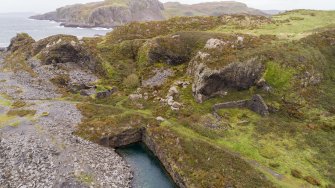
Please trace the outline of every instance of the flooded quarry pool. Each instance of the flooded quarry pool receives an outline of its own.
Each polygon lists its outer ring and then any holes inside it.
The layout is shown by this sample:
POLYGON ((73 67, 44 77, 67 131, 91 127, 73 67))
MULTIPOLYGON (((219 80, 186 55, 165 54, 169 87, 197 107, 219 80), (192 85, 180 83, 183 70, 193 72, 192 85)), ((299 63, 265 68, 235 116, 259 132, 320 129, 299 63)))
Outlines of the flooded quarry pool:
POLYGON ((177 187, 157 158, 153 154, 144 144, 140 143, 135 143, 137 144, 132 144, 128 146, 119 148, 116 150, 127 162, 131 167, 134 173, 134 179, 132 184, 134 188, 173 188, 177 187))

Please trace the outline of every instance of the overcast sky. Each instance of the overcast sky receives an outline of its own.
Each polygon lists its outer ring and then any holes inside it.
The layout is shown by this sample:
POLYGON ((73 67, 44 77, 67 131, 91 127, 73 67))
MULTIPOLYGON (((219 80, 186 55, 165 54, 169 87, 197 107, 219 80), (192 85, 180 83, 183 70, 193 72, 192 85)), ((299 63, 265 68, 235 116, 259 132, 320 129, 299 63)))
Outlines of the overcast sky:
MULTIPOLYGON (((299 9, 303 8, 306 9, 322 9, 331 10, 329 9, 335 10, 335 0, 236 0, 247 4, 251 7, 265 10, 274 9, 280 10, 299 9)), ((55 9, 58 7, 66 5, 78 3, 93 2, 98 0, 1 0, 0 12, 32 12, 41 13, 50 11, 55 9)), ((215 0, 171 0, 176 1, 189 4, 209 1, 213 1, 215 0)), ((170 0, 160 0, 164 2, 172 1, 170 0)))

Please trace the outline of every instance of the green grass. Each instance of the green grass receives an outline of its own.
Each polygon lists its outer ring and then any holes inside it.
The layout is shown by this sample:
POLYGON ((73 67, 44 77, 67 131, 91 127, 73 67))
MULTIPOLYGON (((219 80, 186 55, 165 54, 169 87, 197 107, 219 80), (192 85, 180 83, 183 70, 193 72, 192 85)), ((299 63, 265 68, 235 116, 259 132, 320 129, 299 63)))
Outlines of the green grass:
POLYGON ((94 179, 93 176, 87 173, 81 172, 80 174, 75 177, 80 181, 80 182, 85 184, 86 185, 92 185, 90 184, 94 183, 94 179))
POLYGON ((228 33, 241 33, 257 35, 275 35, 282 39, 288 39, 292 40, 300 39, 307 36, 320 29, 330 27, 334 27, 335 21, 333 18, 335 15, 335 11, 321 11, 301 10, 297 10, 299 11, 294 11, 274 16, 273 17, 274 23, 270 24, 266 24, 262 25, 256 29, 252 30, 246 29, 239 29, 233 26, 221 26, 213 30, 228 33), (299 17, 301 19, 295 19, 299 17))
POLYGON ((3 106, 7 107, 11 106, 11 102, 3 97, 3 96, 0 95, 0 105, 3 106))
POLYGON ((7 125, 8 123, 9 122, 13 120, 14 119, 16 118, 14 117, 1 114, 0 115, 0 128, 1 128, 7 125))
POLYGON ((268 84, 274 88, 278 91, 284 91, 290 87, 292 83, 291 82, 293 77, 295 73, 295 70, 292 68, 287 67, 287 68, 282 67, 279 63, 272 62, 268 62, 266 65, 266 70, 264 76, 264 78, 268 84))

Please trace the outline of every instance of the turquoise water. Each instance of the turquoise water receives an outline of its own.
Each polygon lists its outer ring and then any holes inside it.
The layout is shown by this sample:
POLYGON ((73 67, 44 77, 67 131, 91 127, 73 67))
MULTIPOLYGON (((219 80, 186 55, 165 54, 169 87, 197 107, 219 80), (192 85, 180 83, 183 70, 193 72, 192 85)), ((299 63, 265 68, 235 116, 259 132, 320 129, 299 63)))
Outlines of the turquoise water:
POLYGON ((117 149, 117 151, 128 163, 131 167, 134 173, 133 187, 136 188, 174 188, 176 187, 172 180, 164 169, 164 168, 159 161, 144 145, 139 143, 140 144, 135 144, 125 147, 117 149))
POLYGON ((104 35, 112 30, 101 28, 95 28, 91 29, 85 28, 66 28, 59 25, 59 23, 48 21, 35 20, 29 19, 29 16, 34 15, 33 13, 5 13, 7 14, 0 13, 0 47, 6 47, 10 44, 10 39, 18 33, 25 32, 32 36, 36 40, 38 40, 52 35, 59 34, 65 34, 74 35, 79 37, 89 37, 97 35, 104 35))

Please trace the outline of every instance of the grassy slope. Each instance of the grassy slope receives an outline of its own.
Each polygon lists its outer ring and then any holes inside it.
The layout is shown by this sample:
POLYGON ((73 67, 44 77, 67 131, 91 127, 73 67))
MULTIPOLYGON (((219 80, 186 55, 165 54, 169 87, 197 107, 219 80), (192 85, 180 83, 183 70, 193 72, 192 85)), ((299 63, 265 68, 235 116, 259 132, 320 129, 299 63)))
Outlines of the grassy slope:
MULTIPOLYGON (((335 73, 333 48, 329 48, 324 44, 317 45, 320 40, 316 37, 301 41, 297 40, 307 36, 318 30, 324 30, 334 25, 335 11, 310 11, 301 10, 284 14, 274 17, 275 23, 246 24, 238 21, 225 24, 216 18, 198 18, 194 21, 182 18, 176 18, 168 21, 134 24, 120 28, 106 36, 103 41, 90 39, 86 41, 108 70, 106 78, 100 83, 104 85, 112 83, 120 88, 120 92, 107 100, 81 99, 87 101, 79 106, 87 118, 77 132, 81 136, 96 141, 103 136, 115 134, 131 126, 147 126, 150 133, 157 137, 161 145, 167 148, 167 153, 176 169, 187 178, 191 185, 200 185, 204 187, 214 187, 224 183, 231 178, 244 183, 249 178, 239 177, 222 177, 224 173, 219 170, 226 167, 229 172, 229 167, 212 164, 222 164, 225 153, 217 152, 222 150, 237 153, 265 175, 279 187, 298 187, 311 185, 305 179, 311 182, 311 177, 320 182, 323 186, 335 184, 334 173, 335 160, 334 133, 335 118, 334 111, 335 88, 334 77, 335 73), (128 88, 122 84, 122 80, 130 74, 140 74, 139 69, 143 69, 139 61, 140 53, 139 49, 147 39, 180 31, 208 31, 200 35, 212 35, 213 31, 226 34, 235 33, 251 34, 257 36, 269 34, 278 37, 270 43, 258 46, 253 49, 249 48, 233 53, 239 60, 256 54, 272 58, 267 63, 267 70, 264 77, 274 89, 273 93, 269 94, 254 88, 244 91, 232 91, 224 98, 217 98, 211 99, 202 104, 195 103, 190 88, 182 89, 178 100, 184 104, 184 108, 179 112, 174 112, 150 98, 149 100, 128 101, 126 95, 132 92, 137 88, 128 88), (220 110, 223 119, 219 124, 220 129, 214 129, 204 126, 210 117, 212 105, 219 102, 249 98, 253 93, 258 93, 265 97, 266 103, 279 110, 268 117, 261 117, 247 110, 242 109, 220 110), (318 86, 301 87, 299 76, 305 71, 315 70, 323 74, 323 80, 318 86), (301 172, 302 178, 296 178, 291 175, 292 169, 301 172), (162 116, 168 120, 160 124, 154 119, 158 116, 162 116), (208 157, 213 156, 213 160, 203 160, 204 156, 208 157), (280 177, 275 176, 273 172, 280 173, 280 177)), ((171 68, 176 71, 176 76, 170 79, 165 85, 158 89, 159 95, 165 96, 168 88, 175 80, 190 79, 184 74, 188 65, 179 65, 171 68)), ((156 67, 170 67, 163 64, 156 64, 145 68, 147 72, 156 67)), ((237 163, 232 168, 241 168, 237 163)), ((147 90, 148 94, 153 91, 147 90)), ((256 181, 253 186, 257 185, 256 181)))
POLYGON ((240 28, 242 29, 237 28, 233 25, 225 25, 219 27, 213 30, 215 31, 232 33, 231 32, 250 34, 255 35, 275 35, 283 39, 293 39, 291 40, 299 39, 308 35, 312 33, 313 31, 335 26, 335 19, 333 19, 335 12, 333 11, 318 11, 300 10, 298 11, 289 12, 278 15, 273 16, 274 23, 270 24, 266 24, 258 28, 253 30, 249 30, 248 28, 240 28))

